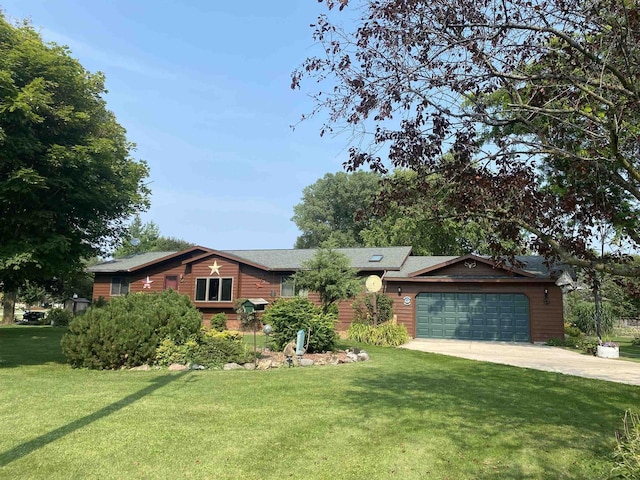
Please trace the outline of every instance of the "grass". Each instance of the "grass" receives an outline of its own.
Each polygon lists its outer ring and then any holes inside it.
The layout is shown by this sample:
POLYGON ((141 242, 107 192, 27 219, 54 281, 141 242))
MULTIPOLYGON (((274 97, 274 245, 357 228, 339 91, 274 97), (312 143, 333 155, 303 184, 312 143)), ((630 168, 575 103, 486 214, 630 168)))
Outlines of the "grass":
POLYGON ((640 363, 640 345, 632 345, 633 337, 612 337, 608 340, 615 342, 619 344, 619 349, 620 359, 632 361, 640 363))
POLYGON ((64 364, 58 346, 63 330, 49 327, 0 327, 0 478, 32 479, 85 478, 298 479, 424 478, 435 479, 573 479, 606 478, 611 468, 610 454, 615 444, 614 434, 626 409, 640 406, 640 387, 612 383, 411 351, 369 347, 372 361, 359 364, 264 371, 209 371, 171 372, 164 370, 143 372, 74 370, 64 364))

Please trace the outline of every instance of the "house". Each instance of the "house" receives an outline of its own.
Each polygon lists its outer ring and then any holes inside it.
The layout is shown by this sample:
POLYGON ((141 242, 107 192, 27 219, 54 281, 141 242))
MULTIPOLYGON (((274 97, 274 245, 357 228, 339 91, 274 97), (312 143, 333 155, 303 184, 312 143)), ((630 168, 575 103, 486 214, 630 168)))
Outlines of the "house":
MULTIPOLYGON (((563 297, 561 287, 555 283, 563 271, 548 268, 542 257, 518 257, 517 267, 499 264, 490 259, 474 255, 458 256, 413 256, 411 247, 336 248, 348 257, 360 276, 378 275, 382 280, 381 292, 393 299, 398 322, 404 324, 412 336, 418 338, 445 338, 537 342, 563 337, 563 297)), ((240 298, 258 298, 270 302, 280 297, 291 297, 299 293, 288 279, 316 254, 314 249, 252 250, 229 250, 223 251, 197 246, 178 252, 151 252, 99 264, 88 269, 95 274, 93 298, 109 298, 131 292, 159 291, 170 288, 189 296, 208 322, 213 314, 227 312, 230 327, 237 327, 233 301, 240 298)), ((339 330, 346 330, 353 318, 352 301, 339 304, 339 330)), ((317 294, 309 293, 309 299, 318 303, 317 294)))

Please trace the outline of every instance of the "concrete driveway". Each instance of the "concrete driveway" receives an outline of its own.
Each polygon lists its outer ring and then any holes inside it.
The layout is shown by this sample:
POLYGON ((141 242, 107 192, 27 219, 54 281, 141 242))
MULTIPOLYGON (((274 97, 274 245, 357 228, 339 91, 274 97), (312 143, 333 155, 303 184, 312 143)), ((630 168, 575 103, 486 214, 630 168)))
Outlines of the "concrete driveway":
POLYGON ((532 344, 480 341, 415 339, 400 347, 409 349, 489 362, 534 369, 640 386, 640 363, 614 359, 607 359, 589 356, 555 347, 532 344))

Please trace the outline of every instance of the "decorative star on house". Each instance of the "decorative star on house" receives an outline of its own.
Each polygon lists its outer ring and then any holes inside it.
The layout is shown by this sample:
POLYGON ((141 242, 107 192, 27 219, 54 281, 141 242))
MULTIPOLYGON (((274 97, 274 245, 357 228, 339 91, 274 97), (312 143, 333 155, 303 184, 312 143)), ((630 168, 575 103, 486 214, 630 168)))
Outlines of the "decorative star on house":
POLYGON ((208 266, 211 270, 210 275, 217 274, 218 276, 220 275, 220 271, 221 265, 219 265, 218 266, 217 261, 214 261, 213 265, 208 266))
POLYGON ((145 282, 144 280, 143 289, 151 289, 151 283, 153 283, 153 280, 150 279, 149 276, 147 276, 145 282))

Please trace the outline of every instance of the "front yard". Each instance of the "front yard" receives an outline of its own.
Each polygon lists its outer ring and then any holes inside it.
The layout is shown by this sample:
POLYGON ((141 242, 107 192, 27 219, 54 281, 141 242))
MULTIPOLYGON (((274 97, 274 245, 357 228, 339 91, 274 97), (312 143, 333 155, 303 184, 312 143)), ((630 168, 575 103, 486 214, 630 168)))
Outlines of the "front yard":
POLYGON ((612 466, 609 457, 615 443, 614 434, 626 409, 640 406, 640 387, 624 385, 410 351, 368 347, 372 361, 357 364, 262 371, 196 371, 173 373, 165 370, 144 372, 75 370, 65 365, 58 346, 63 329, 13 326, 0 328, 0 478, 54 479, 59 478, 168 478, 223 479, 308 478, 327 479, 396 478, 471 479, 606 478, 612 466))

